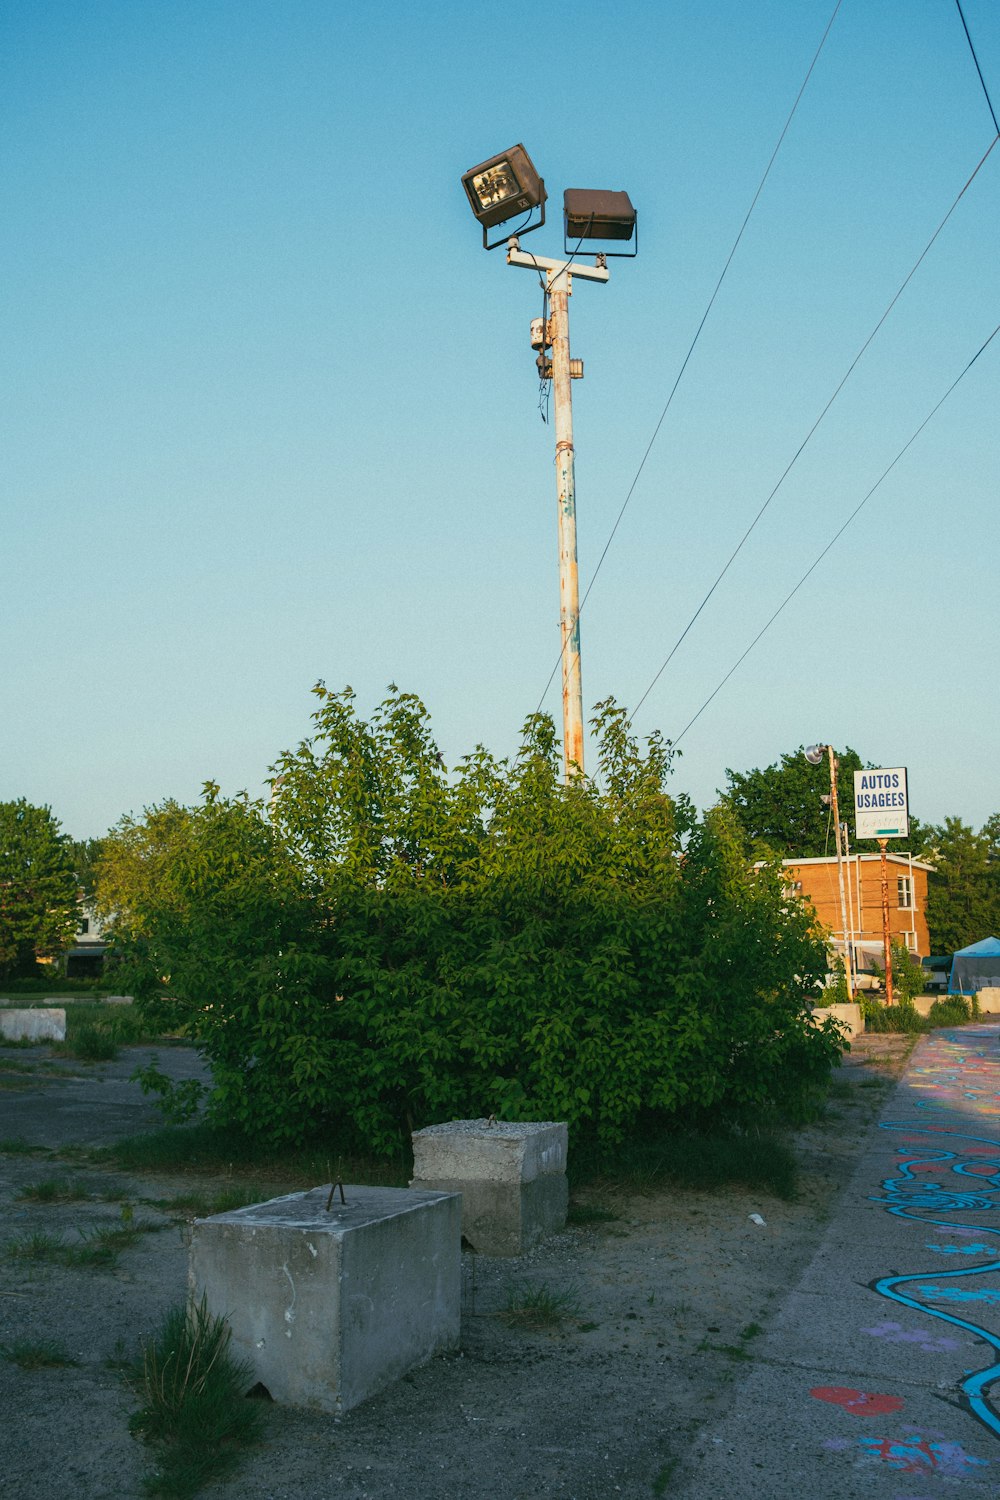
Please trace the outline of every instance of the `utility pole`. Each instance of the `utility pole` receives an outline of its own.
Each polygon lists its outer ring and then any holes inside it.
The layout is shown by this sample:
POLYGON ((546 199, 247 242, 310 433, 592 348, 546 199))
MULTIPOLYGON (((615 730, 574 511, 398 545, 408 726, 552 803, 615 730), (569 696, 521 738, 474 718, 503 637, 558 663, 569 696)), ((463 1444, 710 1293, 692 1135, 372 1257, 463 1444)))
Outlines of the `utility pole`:
POLYGON ((568 299, 572 293, 572 276, 603 283, 609 281, 609 271, 599 254, 596 265, 548 258, 521 251, 517 237, 508 240, 507 263, 546 274, 545 284, 550 310, 547 328, 542 329, 540 363, 543 375, 548 374, 545 350, 550 347, 555 419, 555 448, 557 485, 563 726, 563 766, 566 783, 584 772, 584 738, 576 519, 575 474, 571 381, 582 376, 582 363, 570 360, 568 299))
POLYGON ((854 999, 853 968, 850 937, 848 929, 844 871, 836 771, 837 763, 832 745, 827 745, 830 771, 832 809, 836 835, 836 843, 840 905, 844 937, 845 973, 849 1001, 854 999))

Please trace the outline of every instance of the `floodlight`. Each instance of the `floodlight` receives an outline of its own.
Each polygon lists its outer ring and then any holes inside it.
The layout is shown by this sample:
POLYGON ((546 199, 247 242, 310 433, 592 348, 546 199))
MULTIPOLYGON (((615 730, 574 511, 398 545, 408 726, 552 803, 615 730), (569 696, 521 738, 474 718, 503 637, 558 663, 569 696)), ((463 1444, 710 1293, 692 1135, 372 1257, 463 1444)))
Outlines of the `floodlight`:
MULTIPOLYGON (((608 241, 630 241, 636 233, 637 215, 626 191, 570 189, 564 192, 564 237, 566 246, 588 239, 608 241)), ((633 252, 605 252, 621 256, 638 253, 633 252)))
POLYGON ((462 182, 474 214, 483 227, 484 248, 491 249, 502 243, 503 238, 490 245, 487 241, 488 230, 517 216, 541 208, 539 223, 520 228, 521 234, 544 225, 544 206, 547 196, 545 187, 523 145, 517 144, 506 151, 475 166, 462 176, 462 182))
POLYGON ((814 766, 818 766, 822 761, 827 748, 826 746, 817 744, 806 747, 803 753, 808 763, 814 766))

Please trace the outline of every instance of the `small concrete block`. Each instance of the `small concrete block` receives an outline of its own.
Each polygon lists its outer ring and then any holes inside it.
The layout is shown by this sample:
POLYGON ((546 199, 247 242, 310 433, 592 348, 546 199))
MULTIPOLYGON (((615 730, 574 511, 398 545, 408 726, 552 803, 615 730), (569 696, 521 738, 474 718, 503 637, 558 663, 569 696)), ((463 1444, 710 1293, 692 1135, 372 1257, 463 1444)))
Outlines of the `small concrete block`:
POLYGON ((0 1011, 0 1036, 9 1041, 27 1040, 33 1042, 64 1041, 66 1034, 66 1013, 64 1008, 14 1008, 0 1011))
POLYGON ((866 1027, 860 1004, 856 1002, 844 1002, 814 1009, 811 1016, 812 1024, 819 1026, 826 1017, 832 1018, 837 1024, 845 1038, 849 1040, 863 1033, 866 1027))
POLYGON ((194 1222, 190 1254, 189 1289, 195 1302, 205 1295, 209 1311, 230 1322, 233 1356, 250 1361, 255 1377, 277 1402, 338 1413, 358 1405, 440 1351, 457 1347, 460 1333, 461 1273, 461 1203, 455 1194, 345 1185, 346 1205, 336 1196, 328 1213, 329 1185, 194 1222))
POLYGON ((506 1256, 523 1254, 545 1236, 564 1228, 569 1195, 566 1174, 568 1131, 564 1122, 493 1122, 483 1119, 446 1122, 413 1133, 414 1166, 413 1188, 462 1193, 462 1233, 475 1250, 487 1255, 506 1256))

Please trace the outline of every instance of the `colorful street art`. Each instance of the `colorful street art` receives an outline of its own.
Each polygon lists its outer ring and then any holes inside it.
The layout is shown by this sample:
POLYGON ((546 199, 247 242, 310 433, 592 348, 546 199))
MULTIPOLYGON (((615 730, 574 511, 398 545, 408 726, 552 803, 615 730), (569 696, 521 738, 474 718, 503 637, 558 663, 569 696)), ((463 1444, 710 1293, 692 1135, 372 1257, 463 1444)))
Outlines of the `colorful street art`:
MULTIPOLYGON (((890 1301, 980 1341, 993 1355, 982 1369, 962 1372, 959 1388, 963 1404, 993 1434, 1000 1437, 1000 1409, 992 1388, 1000 1395, 1000 1336, 983 1321, 1000 1302, 1000 1217, 991 1223, 1000 1208, 1000 1141, 984 1134, 984 1119, 1000 1115, 1000 1094, 996 1087, 997 1032, 966 1029, 925 1042, 919 1068, 910 1071, 909 1086, 922 1094, 915 1106, 916 1119, 883 1122, 880 1128, 897 1136, 895 1170, 872 1199, 896 1217, 914 1220, 938 1232, 922 1246, 933 1263, 922 1270, 884 1276, 870 1283, 873 1290, 890 1301), (953 1268, 942 1257, 953 1257, 953 1268)), ((941 1466, 942 1456, 933 1443, 913 1449, 916 1470, 896 1462, 898 1446, 873 1439, 872 1456, 908 1472, 941 1466)), ((945 1350, 950 1344, 903 1325, 887 1323, 865 1330, 873 1335, 945 1350)))

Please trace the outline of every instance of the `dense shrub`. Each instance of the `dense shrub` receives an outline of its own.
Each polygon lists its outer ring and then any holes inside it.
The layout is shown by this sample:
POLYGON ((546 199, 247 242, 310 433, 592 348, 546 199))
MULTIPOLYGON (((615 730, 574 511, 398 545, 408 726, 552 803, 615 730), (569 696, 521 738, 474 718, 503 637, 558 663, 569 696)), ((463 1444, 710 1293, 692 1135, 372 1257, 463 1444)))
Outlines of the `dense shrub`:
POLYGON ((957 994, 935 1001, 931 1007, 929 1017, 929 1025, 934 1028, 964 1024, 972 1020, 975 1012, 972 1001, 967 997, 957 994))
POLYGON ((928 1024, 919 1014, 911 1001, 887 1006, 876 1000, 871 1000, 863 997, 861 1003, 866 1031, 877 1033, 919 1033, 928 1029, 928 1024))
POLYGON ((842 1048, 836 1028, 811 1026, 807 1001, 826 965, 806 908, 785 900, 777 867, 751 872, 741 835, 720 809, 698 821, 665 793, 670 749, 655 735, 641 753, 622 710, 610 702, 598 707, 599 781, 559 782, 558 743, 547 716, 529 718, 517 759, 497 762, 480 747, 447 776, 418 699, 394 691, 367 723, 356 717, 351 695, 318 688, 313 737, 278 759, 270 804, 223 799, 211 784, 199 809, 165 805, 119 827, 104 851, 98 890, 124 964, 118 975, 158 1023, 184 1023, 212 1062, 212 1117, 274 1143, 331 1130, 389 1150, 408 1129, 452 1117, 558 1118, 605 1141, 619 1140, 644 1120, 705 1115, 751 1120, 767 1105, 800 1111, 842 1048))

